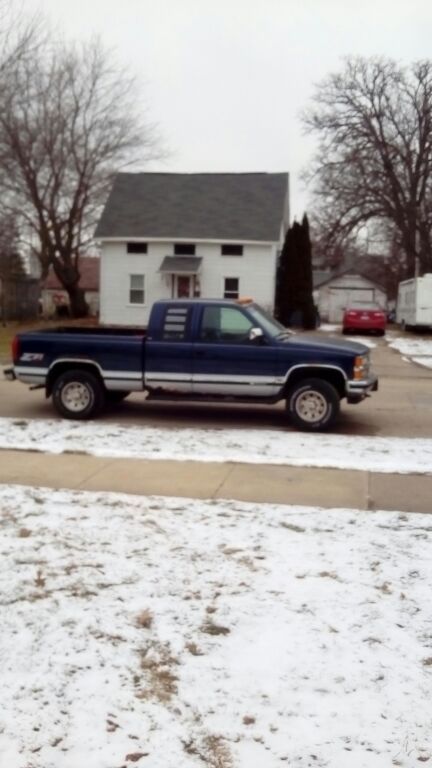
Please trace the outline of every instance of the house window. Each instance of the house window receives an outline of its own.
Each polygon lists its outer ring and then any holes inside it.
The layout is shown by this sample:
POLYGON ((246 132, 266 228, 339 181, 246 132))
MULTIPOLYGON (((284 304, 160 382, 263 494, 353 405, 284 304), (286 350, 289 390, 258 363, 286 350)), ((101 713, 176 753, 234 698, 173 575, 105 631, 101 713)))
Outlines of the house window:
POLYGON ((194 243, 174 243, 174 255, 195 255, 195 251, 196 247, 194 243))
POLYGON ((224 280, 224 298, 229 299, 237 299, 239 296, 239 278, 235 277, 225 277, 224 280))
POLYGON ((144 304, 145 300, 144 279, 144 275, 140 274, 130 274, 129 300, 130 304, 144 304))
POLYGON ((162 329, 162 340, 169 341, 183 341, 186 337, 187 325, 189 313, 189 309, 186 307, 175 306, 173 307, 169 307, 166 311, 162 329))
POLYGON ((128 242, 127 245, 127 253, 134 254, 146 254, 148 249, 147 243, 137 242, 128 242))
POLYGON ((221 247, 221 255, 226 256, 243 256, 243 245, 233 244, 222 244, 221 247))

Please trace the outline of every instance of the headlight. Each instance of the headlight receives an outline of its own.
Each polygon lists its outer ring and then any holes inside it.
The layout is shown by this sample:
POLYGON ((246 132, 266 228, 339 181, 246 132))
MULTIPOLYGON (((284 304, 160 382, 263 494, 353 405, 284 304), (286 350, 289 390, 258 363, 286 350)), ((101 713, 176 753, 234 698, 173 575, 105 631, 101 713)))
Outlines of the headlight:
POLYGON ((370 362, 369 353, 364 355, 358 356, 355 357, 353 375, 354 380, 356 380, 368 378, 369 374, 370 366, 370 362))

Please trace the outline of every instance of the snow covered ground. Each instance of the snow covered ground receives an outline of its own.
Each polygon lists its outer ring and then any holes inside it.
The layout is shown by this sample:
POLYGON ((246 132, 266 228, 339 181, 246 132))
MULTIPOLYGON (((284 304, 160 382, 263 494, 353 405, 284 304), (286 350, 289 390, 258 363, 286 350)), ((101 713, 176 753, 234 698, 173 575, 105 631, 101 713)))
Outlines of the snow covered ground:
POLYGON ((341 325, 326 323, 322 323, 318 328, 317 330, 322 332, 329 333, 340 334, 341 332, 341 325))
POLYGON ((0 418, 0 449, 36 450, 51 453, 77 452, 109 457, 141 458, 151 460, 158 459, 248 463, 352 469, 391 473, 432 473, 432 439, 352 436, 329 434, 314 435, 285 430, 221 429, 167 429, 125 426, 95 422, 83 423, 64 420, 31 420, 0 418))
MULTIPOLYGON (((432 338, 417 338, 399 337, 395 331, 387 331, 385 339, 389 344, 389 346, 399 351, 404 357, 428 368, 432 368, 432 338)), ((348 340, 357 341, 372 349, 377 347, 377 343, 371 340, 368 336, 357 335, 350 337, 342 337, 348 340)), ((328 324, 324 324, 320 326, 319 330, 337 336, 341 336, 341 326, 328 324)))
POLYGON ((341 768, 409 768, 432 759, 430 694, 432 679, 432 638, 430 616, 432 522, 430 516, 303 508, 222 501, 215 502, 83 493, 0 486, 0 585, 2 610, 0 712, 0 765, 8 768, 114 768, 136 765, 154 768, 276 768, 281 765, 341 768))
POLYGON ((406 358, 410 359, 418 364, 428 368, 432 368, 432 339, 422 339, 392 336, 390 338, 390 342, 389 346, 397 350, 406 358))
MULTIPOLYGON (((430 554, 432 519, 428 515, 318 509, 222 501, 151 498, 0 486, 0 601, 1 605, 0 768, 117 768, 134 766, 157 768, 275 768, 279 766, 330 768, 408 768, 432 761, 430 694, 432 678, 432 637, 429 606, 432 577, 430 554)), ((432 440, 305 434, 281 430, 160 429, 52 420, 0 419, 0 447, 154 459, 262 463, 363 469, 376 471, 432 473, 432 440)), ((432 359, 432 346, 412 348, 416 340, 393 339, 391 345, 409 358, 432 359)))

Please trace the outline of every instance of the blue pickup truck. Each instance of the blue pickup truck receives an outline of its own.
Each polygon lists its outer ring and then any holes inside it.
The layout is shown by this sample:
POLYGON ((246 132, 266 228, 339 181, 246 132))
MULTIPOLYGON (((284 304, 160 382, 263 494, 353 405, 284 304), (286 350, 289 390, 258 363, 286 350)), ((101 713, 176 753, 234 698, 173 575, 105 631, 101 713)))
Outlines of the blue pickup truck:
POLYGON ((350 403, 358 403, 379 385, 371 371, 368 347, 342 339, 319 339, 316 335, 296 334, 281 325, 252 300, 162 300, 154 304, 146 331, 129 328, 61 328, 18 334, 12 344, 13 366, 5 372, 9 379, 18 379, 35 387, 43 387, 61 416, 72 419, 88 419, 96 416, 106 404, 117 403, 133 391, 146 391, 148 399, 275 404, 284 399, 290 419, 297 427, 312 431, 327 429, 335 423, 343 397, 350 403))

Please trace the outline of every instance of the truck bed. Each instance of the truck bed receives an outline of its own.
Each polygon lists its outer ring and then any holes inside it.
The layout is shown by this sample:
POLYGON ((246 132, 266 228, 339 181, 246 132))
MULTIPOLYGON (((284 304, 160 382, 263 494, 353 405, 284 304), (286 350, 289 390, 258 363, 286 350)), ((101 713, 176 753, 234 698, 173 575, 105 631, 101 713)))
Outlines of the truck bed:
MULTIPOLYGON (((67 334, 91 336, 95 335, 102 336, 138 336, 141 338, 145 338, 147 334, 146 328, 135 328, 116 326, 60 326, 50 329, 43 329, 43 334, 67 334)), ((33 333, 37 333, 40 331, 36 331, 33 333)))

